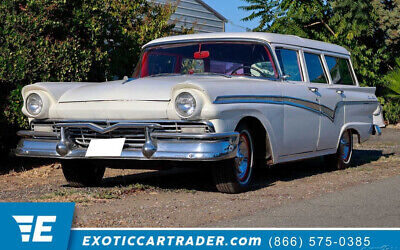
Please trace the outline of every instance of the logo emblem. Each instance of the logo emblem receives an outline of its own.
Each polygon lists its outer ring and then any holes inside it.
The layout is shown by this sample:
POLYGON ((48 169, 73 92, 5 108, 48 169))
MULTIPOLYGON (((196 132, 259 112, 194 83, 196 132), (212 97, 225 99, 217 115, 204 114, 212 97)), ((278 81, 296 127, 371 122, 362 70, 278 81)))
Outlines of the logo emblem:
MULTIPOLYGON (((54 236, 50 235, 42 235, 42 233, 48 233, 52 231, 52 227, 47 224, 56 222, 56 216, 36 216, 35 224, 33 232, 32 242, 52 242, 54 236)), ((12 216, 17 223, 19 227, 21 234, 22 242, 30 242, 31 237, 32 233, 33 224, 35 216, 31 215, 14 215, 12 216)))

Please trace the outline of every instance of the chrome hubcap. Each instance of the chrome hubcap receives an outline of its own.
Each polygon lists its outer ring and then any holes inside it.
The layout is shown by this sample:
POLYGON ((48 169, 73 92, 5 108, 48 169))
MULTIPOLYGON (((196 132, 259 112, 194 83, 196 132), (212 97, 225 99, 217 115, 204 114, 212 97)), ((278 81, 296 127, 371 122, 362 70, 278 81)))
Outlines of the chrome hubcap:
POLYGON ((251 153, 250 142, 248 137, 246 133, 241 133, 240 135, 238 148, 236 158, 236 169, 237 177, 240 183, 245 183, 248 181, 250 173, 251 163, 251 153))

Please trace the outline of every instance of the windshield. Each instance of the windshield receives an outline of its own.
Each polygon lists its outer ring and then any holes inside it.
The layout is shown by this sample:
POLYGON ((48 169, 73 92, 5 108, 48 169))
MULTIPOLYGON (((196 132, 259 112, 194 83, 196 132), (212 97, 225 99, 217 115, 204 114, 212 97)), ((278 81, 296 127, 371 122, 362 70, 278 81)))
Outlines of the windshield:
POLYGON ((205 43, 188 43, 151 47, 144 50, 134 73, 135 78, 161 75, 178 74, 216 74, 273 78, 277 78, 278 76, 275 65, 270 52, 268 48, 262 44, 250 43, 220 42, 209 42, 205 43))

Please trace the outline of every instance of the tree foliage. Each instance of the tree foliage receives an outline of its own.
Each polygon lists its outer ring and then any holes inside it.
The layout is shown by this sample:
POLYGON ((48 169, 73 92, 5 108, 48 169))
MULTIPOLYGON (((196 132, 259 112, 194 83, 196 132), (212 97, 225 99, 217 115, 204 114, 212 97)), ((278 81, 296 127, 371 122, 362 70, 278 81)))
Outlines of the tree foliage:
POLYGON ((387 99, 391 99, 397 102, 400 102, 400 58, 397 58, 396 62, 397 66, 385 76, 386 87, 384 93, 385 91, 385 96, 387 99))
POLYGON ((253 30, 296 35, 307 38, 325 41, 341 45, 347 48, 352 54, 353 61, 359 81, 365 86, 383 86, 384 84, 382 76, 393 67, 395 58, 400 55, 399 45, 400 17, 400 0, 360 0, 356 1, 348 0, 254 0, 243 0, 249 4, 240 8, 251 12, 244 20, 261 19, 260 25, 253 30))
POLYGON ((164 7, 150 4, 145 0, 24 0, 5 0, 0 3, 0 63, 0 84, 26 84, 38 81, 62 81, 103 80, 116 75, 123 76, 133 71, 132 67, 138 57, 141 45, 153 39, 170 34, 172 27, 167 22, 173 10, 172 7, 164 7))
POLYGON ((4 137, 9 136, 10 128, 28 125, 20 112, 22 103, 20 89, 25 85, 41 81, 102 81, 131 74, 139 54, 141 46, 151 40, 171 34, 174 25, 167 22, 174 10, 174 6, 168 5, 161 6, 145 0, 1 0, 0 5, 0 85, 2 89, 0 93, 0 150, 5 148, 4 137))

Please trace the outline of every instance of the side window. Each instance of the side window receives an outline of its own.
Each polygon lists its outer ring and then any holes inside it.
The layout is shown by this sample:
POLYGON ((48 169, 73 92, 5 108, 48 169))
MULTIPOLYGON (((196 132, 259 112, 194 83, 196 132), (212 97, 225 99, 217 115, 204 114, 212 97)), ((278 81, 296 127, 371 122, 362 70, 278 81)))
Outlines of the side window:
POLYGON ((329 56, 325 56, 326 61, 330 72, 333 83, 334 84, 350 85, 354 85, 352 74, 351 74, 349 61, 346 59, 329 56))
POLYGON ((276 49, 275 51, 280 65, 282 70, 283 75, 287 75, 290 76, 286 79, 293 81, 300 81, 304 80, 302 78, 300 62, 298 54, 298 52, 294 50, 284 49, 276 49))
POLYGON ((265 61, 267 62, 259 62, 255 63, 250 66, 251 67, 250 71, 253 76, 258 76, 258 77, 262 76, 260 72, 262 72, 266 77, 273 78, 275 77, 275 72, 271 62, 269 61, 265 61), (257 69, 259 70, 254 70, 257 69))
POLYGON ((317 83, 328 83, 327 79, 324 72, 322 63, 321 58, 319 55, 310 53, 304 53, 306 63, 309 77, 310 78, 310 82, 317 83))
POLYGON ((273 78, 277 78, 278 75, 272 58, 271 53, 269 49, 261 45, 255 45, 252 52, 251 59, 252 62, 250 66, 250 71, 251 75, 261 77, 273 78))

